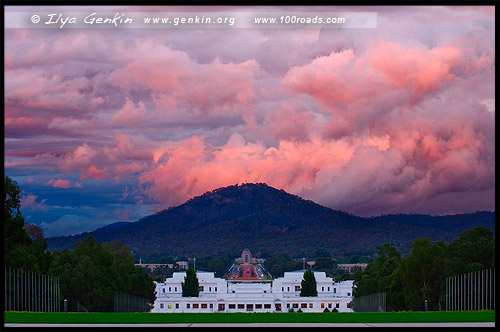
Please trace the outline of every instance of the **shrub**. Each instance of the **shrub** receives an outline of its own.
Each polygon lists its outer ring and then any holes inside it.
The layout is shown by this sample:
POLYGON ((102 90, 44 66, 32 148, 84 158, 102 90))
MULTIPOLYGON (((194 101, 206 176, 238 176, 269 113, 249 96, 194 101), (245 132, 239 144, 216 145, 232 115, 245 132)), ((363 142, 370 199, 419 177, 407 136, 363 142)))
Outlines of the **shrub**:
POLYGON ((294 309, 292 308, 290 308, 288 312, 290 313, 294 312, 294 309))
POLYGON ((327 309, 329 308, 325 308, 323 312, 331 312, 327 309))
POLYGON ((338 313, 338 312, 337 308, 333 308, 331 312, 333 312, 338 313))

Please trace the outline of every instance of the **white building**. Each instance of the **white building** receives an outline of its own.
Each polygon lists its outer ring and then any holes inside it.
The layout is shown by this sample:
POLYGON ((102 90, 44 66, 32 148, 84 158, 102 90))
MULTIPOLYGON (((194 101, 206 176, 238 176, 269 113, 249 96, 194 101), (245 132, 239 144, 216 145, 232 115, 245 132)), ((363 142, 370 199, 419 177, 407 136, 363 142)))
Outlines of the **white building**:
POLYGON ((288 312, 291 308, 295 311, 300 310, 304 312, 322 312, 327 308, 331 311, 334 307, 340 312, 352 312, 351 308, 353 280, 345 281, 335 283, 333 279, 326 276, 325 272, 313 271, 317 284, 318 296, 312 297, 300 297, 301 282, 303 278, 304 270, 285 272, 284 277, 273 280, 264 280, 255 282, 227 280, 215 277, 213 272, 196 271, 200 289, 199 297, 182 297, 182 284, 187 272, 175 272, 172 278, 166 278, 164 283, 156 282, 156 299, 152 312, 160 313, 181 312, 288 312))
POLYGON ((365 270, 368 264, 366 263, 358 263, 354 264, 338 264, 336 268, 341 269, 350 273, 353 273, 356 269, 365 270))

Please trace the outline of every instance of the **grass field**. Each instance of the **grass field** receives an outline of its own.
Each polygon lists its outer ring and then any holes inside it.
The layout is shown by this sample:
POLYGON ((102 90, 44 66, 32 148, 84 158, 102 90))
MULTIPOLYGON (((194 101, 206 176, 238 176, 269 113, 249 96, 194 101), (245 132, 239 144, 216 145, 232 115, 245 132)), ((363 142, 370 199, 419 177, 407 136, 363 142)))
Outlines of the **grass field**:
POLYGON ((495 311, 476 311, 474 312, 397 312, 375 313, 199 313, 117 313, 52 313, 30 312, 4 312, 4 323, 10 323, 98 323, 227 323, 380 323, 439 322, 495 322, 495 311))

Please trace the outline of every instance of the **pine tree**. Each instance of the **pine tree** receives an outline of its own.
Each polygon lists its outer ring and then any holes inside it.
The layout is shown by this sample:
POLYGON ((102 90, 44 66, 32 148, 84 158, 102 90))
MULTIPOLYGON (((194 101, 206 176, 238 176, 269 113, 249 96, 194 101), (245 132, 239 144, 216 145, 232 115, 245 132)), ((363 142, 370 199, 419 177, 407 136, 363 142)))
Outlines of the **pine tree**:
POLYGON ((316 280, 314 274, 312 270, 308 269, 304 273, 303 279, 301 283, 301 291, 300 296, 316 296, 318 295, 317 290, 317 285, 316 280))
POLYGON ((186 276, 183 283, 182 284, 182 296, 185 297, 198 297, 199 295, 199 283, 198 279, 196 275, 196 272, 193 267, 189 267, 187 271, 186 272, 186 276))

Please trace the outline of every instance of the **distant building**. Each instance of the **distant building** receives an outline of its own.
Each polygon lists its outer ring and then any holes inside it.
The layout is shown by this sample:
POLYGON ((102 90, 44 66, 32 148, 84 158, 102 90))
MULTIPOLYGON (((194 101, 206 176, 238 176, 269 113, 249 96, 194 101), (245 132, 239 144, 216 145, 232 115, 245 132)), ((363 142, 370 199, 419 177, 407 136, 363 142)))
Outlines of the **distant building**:
POLYGON ((152 273, 153 272, 155 268, 160 267, 164 267, 173 268, 173 264, 161 264, 143 263, 138 263, 140 264, 135 264, 133 265, 149 269, 152 273))
POLYGON ((330 312, 334 307, 340 312, 352 312, 350 305, 352 298, 353 280, 335 282, 323 272, 313 271, 317 284, 318 297, 300 297, 301 283, 305 270, 285 272, 284 277, 273 280, 270 275, 260 274, 258 269, 248 269, 246 268, 263 266, 257 259, 253 260, 249 250, 245 249, 241 257, 236 259, 232 267, 239 267, 234 272, 231 268, 225 279, 215 277, 213 272, 197 271, 200 292, 198 297, 182 297, 182 285, 187 272, 174 272, 172 278, 168 278, 163 282, 156 282, 156 298, 152 312, 190 312, 194 313, 205 312, 288 312, 291 308, 295 311, 312 312, 323 312, 327 307, 330 312))
POLYGON ((178 261, 176 262, 180 269, 183 270, 187 270, 189 266, 189 263, 186 261, 178 261))
POLYGON ((248 248, 245 248, 242 253, 241 256, 241 257, 235 259, 235 263, 245 264, 256 263, 264 263, 265 259, 261 258, 254 258, 248 248))
POLYGON ((338 264, 336 268, 341 269, 350 273, 352 273, 357 269, 364 270, 368 264, 366 263, 358 263, 354 264, 338 264))
POLYGON ((244 249, 240 257, 235 259, 233 264, 226 270, 225 277, 227 280, 237 282, 257 282, 272 281, 272 276, 263 265, 264 259, 260 258, 254 258, 251 253, 249 249, 244 249))

